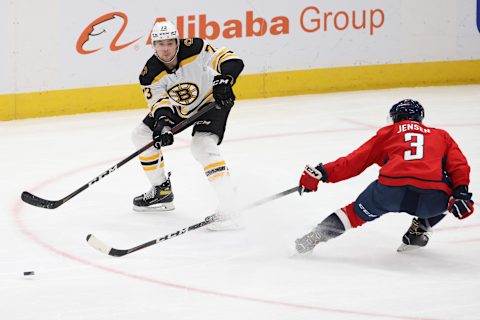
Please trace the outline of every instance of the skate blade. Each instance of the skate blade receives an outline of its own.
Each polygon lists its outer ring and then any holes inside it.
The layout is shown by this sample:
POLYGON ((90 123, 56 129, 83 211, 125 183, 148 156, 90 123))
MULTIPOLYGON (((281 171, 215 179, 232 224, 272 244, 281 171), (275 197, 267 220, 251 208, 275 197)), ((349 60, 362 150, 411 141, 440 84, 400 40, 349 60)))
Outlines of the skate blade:
POLYGON ((171 211, 175 209, 175 206, 172 204, 174 203, 165 203, 163 204, 146 207, 133 206, 133 210, 137 212, 158 212, 171 211))
POLYGON ((417 250, 421 248, 423 248, 422 247, 414 245, 408 245, 403 243, 398 247, 397 252, 405 252, 417 250))

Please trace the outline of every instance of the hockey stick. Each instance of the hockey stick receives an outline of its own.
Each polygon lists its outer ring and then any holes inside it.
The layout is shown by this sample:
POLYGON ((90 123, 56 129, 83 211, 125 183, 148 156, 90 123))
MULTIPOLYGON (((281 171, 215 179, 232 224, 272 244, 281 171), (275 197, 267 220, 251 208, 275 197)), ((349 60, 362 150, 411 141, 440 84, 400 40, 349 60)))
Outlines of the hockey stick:
MULTIPOLYGON (((120 257, 134 252, 140 250, 181 235, 188 232, 202 227, 216 221, 216 215, 214 214, 206 217, 203 221, 169 234, 165 235, 161 237, 144 243, 129 249, 116 249, 106 244, 93 235, 91 234, 87 235, 86 239, 89 245, 101 252, 115 257, 120 257)), ((299 187, 295 187, 290 189, 289 189, 249 204, 242 208, 242 210, 246 210, 285 196, 298 191, 299 187)))
MULTIPOLYGON (((129 156, 102 173, 81 187, 65 197, 59 200, 46 200, 26 191, 22 192, 21 197, 22 200, 27 203, 34 206, 49 209, 53 209, 57 208, 77 195, 98 181, 116 170, 154 145, 154 141, 152 141, 129 156)), ((197 119, 212 109, 216 107, 216 103, 209 103, 195 114, 181 122, 172 128, 172 133, 176 134, 184 130, 194 123, 197 119)))

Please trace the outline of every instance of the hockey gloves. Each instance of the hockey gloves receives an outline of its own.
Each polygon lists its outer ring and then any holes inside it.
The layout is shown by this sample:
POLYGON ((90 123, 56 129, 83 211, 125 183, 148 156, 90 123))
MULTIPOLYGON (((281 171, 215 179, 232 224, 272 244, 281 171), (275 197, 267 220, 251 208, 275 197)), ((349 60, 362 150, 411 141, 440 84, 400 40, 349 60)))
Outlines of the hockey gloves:
POLYGON ((223 108, 229 109, 234 106, 235 96, 233 92, 232 87, 234 80, 232 76, 228 75, 224 75, 220 74, 215 76, 213 82, 213 96, 217 105, 223 108))
POLYGON ((317 191, 319 181, 326 181, 327 177, 327 174, 322 164, 321 163, 315 167, 308 165, 307 164, 301 176, 299 184, 300 188, 299 189, 300 196, 304 192, 308 192, 317 191))
POLYGON ((471 215, 474 211, 474 203, 471 199, 472 195, 473 194, 468 192, 468 186, 459 186, 454 189, 452 194, 450 197, 448 205, 448 211, 452 213, 455 217, 459 219, 463 219, 471 215))
POLYGON ((174 137, 170 127, 166 124, 173 123, 167 116, 160 116, 155 122, 152 136, 154 143, 154 147, 158 149, 164 146, 172 145, 174 141, 174 137))
POLYGON ((162 131, 158 130, 154 130, 153 133, 154 147, 158 149, 159 149, 164 146, 168 146, 173 144, 174 140, 174 137, 172 132, 171 132, 169 127, 165 127, 162 131))

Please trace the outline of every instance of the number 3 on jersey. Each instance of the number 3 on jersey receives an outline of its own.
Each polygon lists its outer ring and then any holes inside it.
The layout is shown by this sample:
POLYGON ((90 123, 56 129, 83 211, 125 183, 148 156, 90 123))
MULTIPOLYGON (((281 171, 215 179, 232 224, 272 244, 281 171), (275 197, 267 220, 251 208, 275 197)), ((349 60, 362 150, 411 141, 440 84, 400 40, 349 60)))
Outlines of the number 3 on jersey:
POLYGON ((412 150, 408 150, 404 152, 404 159, 408 161, 409 160, 415 160, 422 159, 424 154, 424 135, 422 134, 416 133, 412 133, 408 132, 410 133, 405 133, 404 137, 404 141, 406 142, 413 141, 409 143, 412 150))

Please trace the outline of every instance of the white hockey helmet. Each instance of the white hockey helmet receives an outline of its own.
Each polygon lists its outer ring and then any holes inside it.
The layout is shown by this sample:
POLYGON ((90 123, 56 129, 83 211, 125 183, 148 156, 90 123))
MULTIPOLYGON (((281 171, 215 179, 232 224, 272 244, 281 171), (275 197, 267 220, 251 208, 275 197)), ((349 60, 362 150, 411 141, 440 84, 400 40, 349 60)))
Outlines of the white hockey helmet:
POLYGON ((151 34, 151 38, 152 42, 157 41, 171 39, 176 39, 178 44, 179 39, 178 35, 178 31, 173 23, 169 21, 164 21, 162 22, 156 22, 153 27, 151 34))
POLYGON ((162 22, 156 22, 153 27, 151 33, 152 47, 154 47, 155 41, 159 41, 172 39, 176 40, 177 47, 175 55, 168 61, 162 60, 156 52, 155 54, 158 59, 164 63, 169 63, 173 61, 177 55, 179 50, 180 44, 179 40, 178 31, 173 23, 167 20, 162 22))

